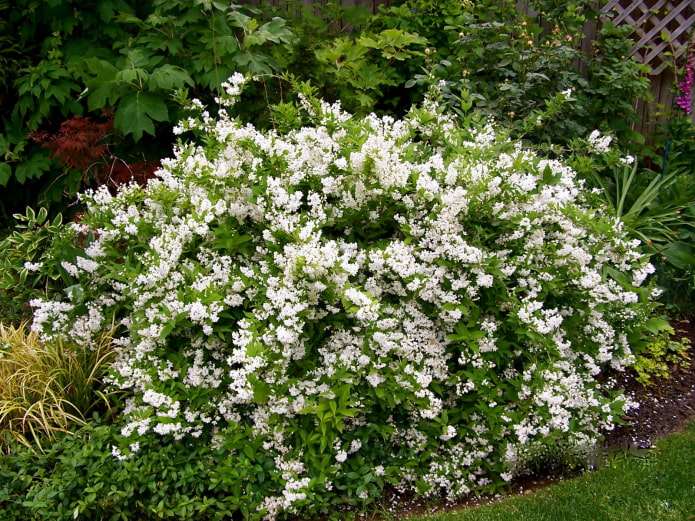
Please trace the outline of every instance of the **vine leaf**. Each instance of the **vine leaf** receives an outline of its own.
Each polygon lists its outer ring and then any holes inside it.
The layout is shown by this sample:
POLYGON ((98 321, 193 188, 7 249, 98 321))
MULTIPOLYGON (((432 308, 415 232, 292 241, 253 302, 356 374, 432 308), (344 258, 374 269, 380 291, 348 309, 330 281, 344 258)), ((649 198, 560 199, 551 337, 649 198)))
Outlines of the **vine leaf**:
POLYGON ((29 157, 22 163, 17 165, 14 176, 17 181, 22 185, 27 180, 39 178, 45 172, 51 168, 51 162, 45 153, 38 153, 29 157))
POLYGON ((106 61, 95 58, 90 58, 84 61, 88 67, 90 72, 96 76, 94 78, 86 82, 89 94, 88 101, 89 110, 94 111, 100 108, 113 106, 122 94, 123 90, 120 84, 116 80, 117 68, 106 61))
POLYGON ((186 84, 193 88, 194 84, 194 81, 184 69, 170 64, 165 64, 155 69, 150 73, 151 88, 159 88, 167 90, 171 90, 175 88, 182 88, 186 84))
POLYGON ((166 121, 168 118, 168 110, 163 100, 159 97, 153 94, 138 92, 124 96, 119 104, 114 121, 114 127, 124 134, 132 134, 135 140, 139 141, 144 133, 154 135, 154 121, 166 121))

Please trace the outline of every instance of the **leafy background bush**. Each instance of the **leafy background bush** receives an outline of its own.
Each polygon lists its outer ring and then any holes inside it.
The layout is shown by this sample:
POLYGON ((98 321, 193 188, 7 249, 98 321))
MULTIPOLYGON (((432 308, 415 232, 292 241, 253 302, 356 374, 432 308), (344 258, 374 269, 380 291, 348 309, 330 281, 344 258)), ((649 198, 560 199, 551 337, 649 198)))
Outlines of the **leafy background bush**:
POLYGON ((274 462, 249 433, 239 430, 225 438, 217 447, 181 441, 143 440, 139 453, 127 460, 119 460, 112 455, 108 448, 118 442, 118 431, 113 427, 94 422, 50 445, 45 453, 32 453, 14 445, 13 457, 0 457, 0 511, 5 519, 69 520, 77 518, 147 520, 151 519, 206 520, 229 519, 239 514, 250 515, 250 507, 259 502, 272 480, 274 462))
POLYGON ((85 179, 85 169, 60 169, 43 147, 32 138, 31 131, 53 134, 61 123, 77 116, 99 117, 104 110, 111 111, 117 146, 112 149, 113 155, 127 165, 166 156, 173 140, 169 129, 183 116, 172 94, 178 90, 189 90, 192 95, 211 101, 221 82, 233 72, 268 73, 279 69, 293 36, 277 17, 262 23, 255 18, 259 12, 251 7, 217 2, 175 1, 130 2, 125 0, 99 0, 94 7, 72 0, 45 3, 34 0, 21 0, 13 3, 0 3, 3 20, 16 29, 1 41, 0 53, 8 62, 8 69, 18 71, 14 81, 4 80, 1 98, 3 105, 0 133, 0 184, 17 196, 13 201, 3 200, 5 217, 36 201, 59 203, 79 189, 93 184, 94 179, 85 179))
POLYGON ((33 298, 41 296, 51 298, 70 284, 67 273, 59 263, 63 260, 74 262, 79 250, 79 244, 74 243, 71 236, 66 237, 62 226, 63 222, 61 213, 49 220, 47 208, 43 207, 37 212, 28 207, 25 215, 18 214, 14 216, 18 222, 11 234, 0 241, 0 288, 3 292, 3 297, 0 301, 0 315, 6 323, 18 323, 31 318, 31 310, 28 303, 33 298))
MULTIPOLYGON (((592 56, 584 56, 575 48, 584 23, 598 16, 589 1, 573 2, 569 9, 564 2, 537 1, 533 5, 544 15, 534 18, 517 12, 512 0, 463 3, 429 0, 396 4, 371 17, 353 8, 311 16, 290 6, 280 12, 217 2, 99 0, 93 10, 71 0, 60 0, 40 7, 36 0, 0 3, 3 19, 17 30, 0 40, 0 52, 8 70, 17 72, 15 79, 3 82, 0 136, 0 183, 18 196, 12 201, 3 201, 4 219, 39 200, 65 211, 64 196, 96 182, 85 168, 61 167, 35 136, 57 136, 61 125, 79 115, 97 124, 104 116, 114 124, 111 132, 92 147, 94 153, 109 144, 107 163, 135 165, 167 156, 174 137, 168 131, 182 116, 175 91, 185 91, 211 105, 220 83, 234 71, 266 74, 291 71, 315 85, 326 100, 340 100, 352 112, 362 114, 374 110, 402 115, 413 102, 421 99, 431 81, 445 80, 452 95, 450 108, 455 109, 461 91, 471 92, 475 110, 521 131, 556 93, 574 87, 578 101, 562 115, 535 126, 529 136, 538 142, 566 141, 600 124, 634 140, 624 120, 635 100, 647 95, 647 81, 639 64, 625 59, 629 42, 620 31, 606 24, 592 56), (353 23, 342 34, 325 21, 328 16, 344 18, 353 23)), ((268 75, 265 85, 252 92, 242 110, 263 120, 267 101, 277 102, 282 96, 284 86, 268 75)))

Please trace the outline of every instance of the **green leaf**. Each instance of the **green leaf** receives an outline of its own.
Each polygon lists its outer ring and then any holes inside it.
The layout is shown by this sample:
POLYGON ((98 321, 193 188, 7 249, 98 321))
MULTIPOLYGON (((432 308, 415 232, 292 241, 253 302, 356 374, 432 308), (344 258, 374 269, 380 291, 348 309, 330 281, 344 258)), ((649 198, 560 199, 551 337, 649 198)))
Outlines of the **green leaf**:
POLYGON ((234 35, 225 35, 212 38, 212 47, 217 54, 222 56, 223 55, 232 54, 238 50, 238 44, 237 40, 234 35))
POLYGON ((88 58, 85 62, 90 73, 95 74, 94 78, 86 82, 88 97, 88 106, 91 111, 114 106, 122 95, 130 90, 128 86, 122 84, 115 79, 119 70, 108 62, 94 58, 88 58))
POLYGON ((276 43, 291 43, 294 39, 292 32, 285 27, 286 21, 279 17, 274 17, 271 21, 264 24, 257 31, 261 33, 266 40, 276 43))
POLYGON ((149 77, 150 86, 153 88, 158 88, 166 90, 170 90, 183 87, 186 84, 190 86, 194 86, 194 82, 187 72, 183 69, 169 64, 165 64, 153 70, 149 77))
POLYGON ((141 68, 128 68, 118 72, 116 76, 116 80, 123 83, 135 85, 139 88, 148 81, 149 77, 149 73, 145 69, 141 68))
POLYGON ((15 179, 22 184, 29 179, 38 179, 47 171, 51 169, 51 161, 47 156, 39 154, 35 154, 31 156, 24 162, 17 165, 15 172, 15 179))
POLYGON ((676 267, 685 271, 689 271, 695 269, 695 257, 693 248, 691 245, 681 242, 674 242, 666 245, 662 251, 668 262, 676 267))
POLYGON ((154 135, 154 125, 153 121, 166 121, 168 118, 168 111, 164 102, 161 98, 155 95, 147 93, 137 92, 126 96, 122 99, 118 107, 114 121, 114 127, 124 134, 132 134, 136 141, 142 138, 143 133, 154 135))
POLYGON ((271 394, 271 390, 270 385, 263 381, 259 380, 254 383, 253 388, 254 395, 253 398, 253 402, 260 404, 267 403, 269 398, 271 394))
POLYGON ((562 178, 561 172, 556 173, 547 165, 543 171, 543 180, 544 184, 550 186, 557 185, 562 178))
POLYGON ((244 454, 250 460, 255 460, 255 453, 254 448, 250 445, 244 445, 243 449, 242 450, 244 454))
POLYGON ((10 179, 12 174, 12 169, 8 163, 2 162, 4 163, 0 163, 0 186, 6 186, 10 179))
POLYGON ((242 51, 234 56, 234 61, 245 71, 247 71, 253 74, 268 74, 272 73, 272 69, 270 65, 271 61, 266 55, 246 51, 242 51))
POLYGON ((108 61, 95 58, 87 58, 85 61, 88 71, 96 77, 91 81, 96 81, 101 82, 114 80, 118 71, 118 69, 108 61))
POLYGON ((672 329, 670 324, 667 320, 660 318, 656 317, 652 317, 644 324, 644 328, 650 332, 654 334, 658 334, 663 331, 668 331, 672 329))

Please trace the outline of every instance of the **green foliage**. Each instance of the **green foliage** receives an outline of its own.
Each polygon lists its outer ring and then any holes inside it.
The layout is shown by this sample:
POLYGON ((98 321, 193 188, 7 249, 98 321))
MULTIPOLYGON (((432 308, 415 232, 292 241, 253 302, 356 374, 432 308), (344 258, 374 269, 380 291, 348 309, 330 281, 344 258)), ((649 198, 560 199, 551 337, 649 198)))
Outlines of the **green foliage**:
POLYGON ((102 391, 104 375, 113 357, 109 334, 102 334, 99 340, 90 345, 81 345, 58 339, 40 341, 37 333, 27 331, 28 325, 24 323, 17 327, 0 324, 0 436, 0 448, 11 437, 31 448, 36 447, 43 450, 42 443, 55 441, 58 432, 65 432, 77 425, 83 425, 93 414, 110 409, 110 397, 102 391))
POLYGON ((110 448, 117 443, 118 435, 116 428, 93 421, 74 434, 65 434, 47 448, 45 453, 36 454, 15 445, 8 446, 9 456, 0 457, 0 513, 6 521, 23 521, 30 519, 69 521, 76 519, 99 519, 148 520, 153 519, 219 521, 242 515, 246 519, 259 519, 261 514, 254 509, 278 473, 271 453, 262 447, 262 442, 249 431, 240 430, 220 431, 217 445, 213 447, 181 440, 164 443, 156 439, 143 440, 137 453, 126 459, 115 458, 110 448))
POLYGON ((649 68, 645 65, 640 63, 631 54, 634 43, 629 36, 634 29, 630 26, 616 27, 609 22, 601 24, 597 39, 592 48, 592 53, 588 58, 588 72, 589 82, 583 102, 586 106, 585 113, 579 115, 584 123, 592 127, 614 132, 623 144, 632 143, 638 146, 644 144, 644 137, 629 128, 638 120, 635 107, 637 100, 650 100, 650 81, 647 75, 649 68))
POLYGON ((572 165, 579 174, 587 180, 587 187, 594 190, 597 204, 603 204, 637 238, 643 243, 643 250, 652 256, 652 262, 658 269, 655 277, 664 290, 662 300, 668 312, 678 314, 692 314, 695 298, 695 258, 692 246, 695 235, 695 154, 692 124, 682 118, 673 118, 657 136, 654 148, 645 148, 642 162, 632 156, 624 156, 618 146, 610 147, 612 136, 594 131, 587 139, 575 139, 569 145, 572 155, 572 165))
POLYGON ((361 113, 371 112, 379 104, 383 108, 389 104, 388 96, 389 88, 402 85, 407 79, 395 64, 401 62, 406 62, 425 55, 423 51, 426 39, 416 34, 392 28, 377 32, 363 31, 358 38, 342 37, 316 50, 316 56, 320 69, 311 72, 311 77, 324 79, 323 88, 327 87, 335 99, 339 99, 347 109, 361 113))
MULTIPOLYGON (((308 65, 295 71, 300 79, 308 80, 319 89, 321 96, 330 100, 340 100, 342 105, 352 112, 363 114, 371 111, 402 115, 412 104, 421 101, 426 88, 418 91, 405 89, 405 85, 415 74, 420 73, 430 54, 438 52, 432 38, 442 33, 434 29, 432 15, 434 9, 425 16, 414 15, 415 7, 405 5, 386 8, 380 7, 380 14, 367 16, 364 10, 341 9, 339 13, 333 14, 330 5, 320 10, 320 16, 306 16, 290 22, 300 36, 299 46, 304 48, 304 62, 308 65), (335 26, 329 26, 326 21, 342 17, 348 22, 341 32, 337 32, 335 26), (322 34, 324 38, 316 39, 315 34, 322 34)), ((449 14, 460 11, 453 2, 438 2, 438 25, 442 26, 447 23, 449 14)))
POLYGON ((155 1, 153 13, 142 19, 127 14, 117 18, 124 26, 133 28, 134 37, 125 42, 119 42, 116 55, 105 58, 90 58, 84 61, 90 78, 86 81, 88 106, 92 112, 104 107, 116 107, 115 129, 126 135, 131 134, 137 142, 145 132, 154 136, 156 123, 163 121, 172 123, 177 120, 170 117, 167 102, 174 90, 189 88, 200 94, 219 92, 221 82, 236 71, 258 74, 268 74, 278 69, 281 52, 270 52, 267 44, 291 44, 293 38, 282 19, 277 17, 261 25, 246 9, 237 5, 218 2, 190 2, 155 1))
POLYGON ((659 286, 664 290, 660 299, 664 304, 666 311, 673 315, 681 315, 692 316, 695 309, 695 250, 691 243, 675 242, 666 245, 663 252, 663 256, 655 258, 655 263, 657 267, 656 280, 659 286))
POLYGON ((125 137, 113 154, 128 163, 166 156, 173 139, 167 129, 184 116, 177 102, 187 93, 209 105, 220 92, 220 82, 236 71, 267 75, 263 85, 247 91, 246 102, 240 110, 262 125, 268 125, 267 105, 282 102, 284 85, 272 75, 290 69, 300 81, 310 80, 324 98, 338 100, 353 113, 382 112, 402 115, 413 102, 419 102, 430 84, 441 81, 449 109, 489 116, 514 129, 514 134, 539 143, 565 143, 599 125, 631 140, 639 140, 629 129, 624 116, 636 99, 646 96, 647 82, 640 65, 627 57, 629 42, 622 30, 605 23, 590 56, 583 56, 577 47, 585 23, 596 21, 599 14, 589 1, 534 0, 529 6, 541 14, 535 18, 523 14, 512 0, 472 2, 429 0, 396 3, 370 16, 362 6, 346 8, 333 4, 302 10, 297 2, 260 11, 253 7, 215 2, 156 0, 138 4, 127 0, 99 0, 94 9, 85 9, 73 0, 59 0, 39 10, 37 0, 21 0, 11 6, 0 4, 10 23, 22 29, 0 46, 18 74, 4 95, 12 102, 0 117, 0 184, 19 196, 17 203, 3 201, 5 219, 28 203, 34 207, 40 197, 51 203, 96 181, 83 173, 63 176, 44 148, 29 139, 25 129, 48 130, 75 115, 93 115, 105 108, 114 111, 114 130, 125 137), (562 92, 572 92, 572 103, 553 103, 562 92), (551 112, 551 117, 539 120, 538 115, 551 112), (18 47, 27 55, 16 56, 18 47))
MULTIPOLYGON (((676 238, 682 237, 687 240, 695 234, 695 205, 693 197, 695 193, 691 176, 685 176, 677 171, 671 171, 663 175, 645 168, 640 168, 636 162, 631 165, 622 165, 612 168, 613 176, 599 175, 594 176, 594 182, 601 187, 603 196, 611 211, 637 237, 657 251, 662 252, 666 245, 671 245, 676 238)), ((675 260, 678 250, 675 249, 671 251, 675 260)))
POLYGON ((639 340, 632 343, 635 360, 631 367, 636 372, 636 380, 644 386, 652 385, 652 378, 670 378, 670 370, 673 365, 690 359, 689 351, 691 346, 690 340, 685 337, 678 340, 673 339, 674 330, 666 321, 652 317, 647 324, 647 328, 651 333, 639 340))
POLYGON ((572 2, 534 1, 526 3, 538 16, 526 16, 515 1, 445 2, 438 0, 419 0, 383 9, 373 22, 375 27, 388 26, 415 33, 427 39, 429 51, 423 59, 394 64, 400 70, 391 74, 407 78, 406 86, 411 88, 409 94, 402 89, 388 93, 411 100, 419 96, 428 85, 443 80, 450 95, 447 101, 450 110, 459 111, 463 100, 465 112, 470 109, 504 124, 533 142, 564 144, 594 128, 599 127, 617 132, 622 139, 641 140, 628 127, 631 106, 638 99, 648 97, 649 85, 644 66, 628 57, 630 42, 625 36, 626 29, 616 29, 609 24, 603 25, 590 55, 585 55, 579 47, 585 24, 598 21, 600 13, 592 2, 581 0, 572 2), (538 116, 560 92, 572 92, 573 103, 564 105, 554 117, 539 121, 538 116))
POLYGON ((279 17, 260 22, 261 12, 252 7, 220 2, 150 0, 144 3, 127 0, 99 0, 93 8, 72 0, 59 0, 46 4, 32 0, 20 0, 10 5, 0 5, 7 21, 19 30, 0 41, 0 56, 15 57, 15 49, 22 48, 24 55, 12 63, 18 74, 0 90, 0 101, 11 100, 8 110, 0 111, 0 185, 22 196, 18 201, 3 201, 5 217, 17 210, 17 204, 35 206, 41 198, 48 203, 61 202, 65 192, 75 193, 74 180, 80 180, 77 190, 94 184, 80 172, 76 177, 64 176, 44 148, 31 139, 29 131, 53 131, 61 122, 77 115, 99 115, 105 110, 114 112, 114 129, 121 137, 115 155, 129 162, 162 157, 167 153, 173 140, 169 130, 183 115, 174 94, 185 91, 210 103, 219 92, 220 82, 237 70, 257 74, 279 71, 288 55, 294 37, 279 17))
POLYGON ((685 204, 679 214, 683 225, 675 228, 672 241, 664 245, 661 257, 656 259, 658 270, 659 283, 664 289, 662 300, 668 307, 668 311, 679 314, 692 314, 695 309, 695 245, 695 232, 692 225, 695 220, 695 139, 695 127, 689 117, 673 115, 660 129, 657 142, 661 154, 656 156, 655 162, 667 176, 676 176, 678 180, 671 189, 662 194, 661 198, 665 201, 681 201, 685 204))
POLYGON ((15 229, 0 241, 0 314, 5 322, 18 323, 32 314, 28 304, 31 299, 41 296, 51 298, 57 293, 61 293, 64 288, 72 285, 72 280, 60 263, 63 260, 75 262, 77 256, 82 255, 80 248, 72 241, 72 234, 67 234, 60 215, 50 220, 46 208, 42 207, 37 212, 27 207, 25 215, 18 214, 14 216, 17 221, 15 229))

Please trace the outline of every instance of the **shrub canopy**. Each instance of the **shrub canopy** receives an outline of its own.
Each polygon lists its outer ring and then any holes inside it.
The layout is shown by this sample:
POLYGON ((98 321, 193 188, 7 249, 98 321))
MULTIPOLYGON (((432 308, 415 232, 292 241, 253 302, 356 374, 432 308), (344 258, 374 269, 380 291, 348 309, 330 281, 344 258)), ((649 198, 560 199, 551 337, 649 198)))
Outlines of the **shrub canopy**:
POLYGON ((521 470, 528 447, 560 443, 581 447, 594 442, 601 428, 610 428, 631 403, 598 381, 608 367, 620 369, 632 358, 627 336, 639 329, 651 310, 650 289, 642 285, 651 270, 619 224, 586 205, 572 170, 559 161, 543 159, 497 132, 492 125, 464 129, 439 111, 433 97, 401 119, 371 116, 359 119, 305 94, 298 104, 277 107, 276 130, 261 131, 226 114, 238 97, 245 79, 237 74, 227 84, 219 117, 212 118, 203 110, 177 127, 176 133, 194 132, 198 140, 181 146, 146 187, 129 186, 114 196, 104 189, 84 194, 88 208, 81 221, 68 226, 83 249, 75 259, 61 260, 73 283, 63 301, 34 300, 36 330, 89 341, 115 317, 122 327, 112 381, 131 396, 121 416, 123 444, 113 452, 124 459, 138 450, 140 440, 157 436, 224 445, 242 455, 247 447, 261 447, 271 462, 236 469, 258 516, 270 518, 305 507, 321 509, 338 500, 370 500, 388 483, 400 489, 453 496, 494 489, 521 470))

